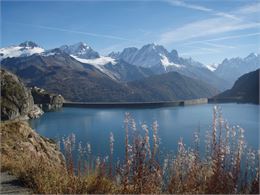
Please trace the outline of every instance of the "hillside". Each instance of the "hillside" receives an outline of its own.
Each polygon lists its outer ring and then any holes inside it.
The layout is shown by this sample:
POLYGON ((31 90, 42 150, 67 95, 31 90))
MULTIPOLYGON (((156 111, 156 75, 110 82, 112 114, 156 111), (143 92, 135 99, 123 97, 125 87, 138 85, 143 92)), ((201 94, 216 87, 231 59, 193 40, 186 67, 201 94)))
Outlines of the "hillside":
POLYGON ((222 102, 235 102, 252 103, 259 104, 259 79, 260 69, 256 69, 258 70, 243 75, 237 80, 231 89, 227 90, 213 98, 213 101, 222 102))
POLYGON ((128 93, 128 91, 126 87, 113 80, 93 66, 81 63, 68 55, 58 50, 54 55, 38 55, 36 54, 28 57, 12 58, 6 58, 1 63, 2 67, 11 71, 23 79, 27 85, 31 87, 36 86, 48 90, 49 92, 61 94, 68 100, 75 101, 117 101, 126 97, 128 93))
POLYGON ((147 78, 141 80, 128 83, 128 85, 138 93, 143 95, 142 97, 151 101, 159 101, 182 100, 199 98, 206 97, 210 97, 218 93, 218 90, 214 88, 210 85, 203 82, 197 79, 195 79, 182 75, 177 72, 171 72, 163 74, 151 76, 147 78))

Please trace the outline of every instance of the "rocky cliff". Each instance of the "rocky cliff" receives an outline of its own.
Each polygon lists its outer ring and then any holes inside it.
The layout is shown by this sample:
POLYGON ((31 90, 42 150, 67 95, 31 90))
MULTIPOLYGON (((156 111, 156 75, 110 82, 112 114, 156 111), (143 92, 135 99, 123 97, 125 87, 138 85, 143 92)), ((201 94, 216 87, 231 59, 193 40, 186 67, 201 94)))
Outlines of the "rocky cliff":
POLYGON ((51 93, 48 93, 43 89, 37 87, 33 87, 31 90, 31 91, 33 98, 35 104, 36 104, 46 112, 48 111, 52 111, 58 109, 62 107, 64 102, 64 98, 60 95, 55 94, 51 93))
POLYGON ((1 120, 11 120, 17 118, 34 118, 38 117, 44 113, 39 108, 39 107, 35 105, 34 104, 33 98, 29 89, 27 89, 21 80, 15 75, 5 70, 1 69, 1 120))

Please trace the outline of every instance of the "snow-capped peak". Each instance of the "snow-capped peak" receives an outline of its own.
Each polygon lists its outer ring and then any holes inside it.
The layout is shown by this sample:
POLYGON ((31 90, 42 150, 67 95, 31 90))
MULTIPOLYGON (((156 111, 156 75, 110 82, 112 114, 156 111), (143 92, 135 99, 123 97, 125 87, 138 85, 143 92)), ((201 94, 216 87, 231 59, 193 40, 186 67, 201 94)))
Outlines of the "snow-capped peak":
POLYGON ((3 48, 0 48, 0 60, 1 60, 5 58, 12 57, 24 57, 32 55, 37 53, 38 54, 43 53, 45 50, 37 45, 37 44, 31 41, 27 41, 22 43, 17 46, 11 46, 3 48))
POLYGON ((258 57, 259 55, 256 53, 250 53, 246 58, 245 56, 245 60, 250 60, 258 57))
POLYGON ((89 47, 86 43, 81 42, 71 45, 64 45, 60 47, 61 50, 70 55, 72 55, 76 56, 80 58, 87 59, 91 59, 98 58, 100 57, 98 53, 99 52, 94 51, 90 46, 89 47))

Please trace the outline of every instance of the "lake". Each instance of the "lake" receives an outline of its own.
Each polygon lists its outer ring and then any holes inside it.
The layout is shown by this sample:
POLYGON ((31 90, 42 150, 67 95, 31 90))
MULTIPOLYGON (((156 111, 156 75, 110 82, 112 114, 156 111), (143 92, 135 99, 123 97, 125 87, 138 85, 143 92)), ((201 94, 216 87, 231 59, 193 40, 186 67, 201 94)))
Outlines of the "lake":
MULTIPOLYGON (((90 142, 92 149, 92 153, 96 156, 106 156, 109 152, 109 138, 110 132, 113 132, 115 141, 114 145, 115 157, 122 157, 124 150, 124 138, 125 134, 124 125, 124 116, 126 112, 129 112, 136 122, 138 127, 145 122, 150 128, 153 121, 157 119, 159 126, 158 134, 160 138, 160 150, 167 153, 176 151, 178 140, 182 137, 186 145, 192 144, 193 136, 196 129, 200 128, 201 140, 204 143, 205 132, 211 128, 213 115, 213 104, 173 107, 154 108, 150 109, 108 108, 103 109, 99 108, 63 108, 56 112, 48 112, 38 119, 30 120, 30 126, 42 135, 56 140, 74 133, 76 136, 77 144, 80 140, 84 146, 90 142)), ((245 137, 247 142, 255 149, 259 149, 259 105, 227 103, 228 104, 219 104, 222 110, 223 116, 231 125, 238 125, 245 129, 245 137)))

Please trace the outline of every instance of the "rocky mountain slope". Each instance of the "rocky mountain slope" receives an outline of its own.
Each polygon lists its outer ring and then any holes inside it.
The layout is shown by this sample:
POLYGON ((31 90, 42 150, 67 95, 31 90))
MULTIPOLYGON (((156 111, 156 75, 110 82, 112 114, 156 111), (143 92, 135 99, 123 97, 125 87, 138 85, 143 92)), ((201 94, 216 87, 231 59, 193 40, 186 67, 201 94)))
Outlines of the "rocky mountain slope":
POLYGON ((59 50, 49 52, 44 55, 34 55, 22 58, 7 58, 1 61, 2 67, 3 67, 13 72, 23 79, 27 85, 31 87, 35 86, 43 88, 52 93, 57 93, 63 95, 67 100, 78 101, 117 101, 121 99, 126 99, 129 93, 128 88, 112 79, 98 69, 91 65, 79 62, 69 55, 59 50))
POLYGON ((88 59, 93 59, 98 58, 100 57, 99 53, 95 51, 89 46, 86 43, 81 42, 71 45, 64 45, 60 47, 60 51, 61 50, 64 52, 70 54, 68 55, 73 55, 79 57, 79 58, 88 59))
POLYGON ((224 102, 245 102, 259 104, 260 101, 259 96, 259 81, 260 83, 259 77, 260 73, 260 69, 257 70, 246 74, 245 74, 238 79, 235 83, 231 89, 227 90, 213 98, 213 101, 224 102))
POLYGON ((160 74, 168 72, 175 71, 192 78, 199 79, 221 90, 225 88, 225 80, 220 78, 211 71, 205 66, 199 62, 195 61, 191 58, 186 59, 179 56, 177 51, 173 50, 170 52, 166 50, 163 46, 154 44, 148 44, 143 46, 143 47, 139 49, 134 47, 129 48, 125 48, 122 52, 109 54, 109 56, 114 58, 123 60, 131 64, 135 65, 139 67, 143 67, 148 68, 152 70, 154 74, 160 74))
MULTIPOLYGON (((13 46, 5 48, 1 48, 1 65, 21 77, 25 81, 26 85, 31 87, 36 86, 44 88, 48 91, 64 95, 67 100, 76 101, 127 101, 144 100, 143 94, 147 94, 147 89, 151 90, 148 81, 151 81, 150 85, 157 86, 157 93, 160 92, 165 99, 168 94, 160 89, 165 88, 164 84, 173 80, 169 76, 163 77, 158 77, 166 82, 159 82, 156 76, 164 75, 165 73, 176 72, 194 80, 201 80, 195 85, 202 85, 201 88, 205 88, 205 83, 209 84, 213 90, 217 89, 222 91, 231 85, 237 77, 246 72, 259 68, 259 54, 251 54, 244 59, 238 58, 223 61, 220 65, 214 67, 210 66, 211 70, 199 62, 195 61, 191 58, 187 59, 179 56, 176 50, 169 51, 160 45, 152 44, 145 45, 139 49, 134 47, 126 48, 121 52, 113 52, 108 56, 102 56, 85 43, 81 42, 73 45, 65 45, 55 49, 45 50, 41 48, 33 42, 27 41, 17 46, 13 46), (147 88, 138 89, 131 84, 135 82, 145 82, 140 85, 147 88), (156 84, 161 83, 162 87, 156 84)), ((207 94, 200 93, 208 97, 213 94, 206 89, 207 94)), ((186 93, 184 99, 194 97, 188 93, 186 93)), ((192 88, 192 84, 186 86, 188 92, 192 88)), ((180 88, 179 94, 183 93, 180 88)), ((172 98, 177 97, 172 94, 172 98)))
POLYGON ((45 50, 37 45, 37 44, 30 41, 27 41, 17 46, 12 46, 4 48, 0 48, 0 60, 6 59, 6 58, 30 56, 34 54, 38 54, 44 56, 54 55, 56 53, 66 53, 78 61, 95 67, 112 79, 119 82, 123 82, 136 80, 148 77, 155 74, 160 74, 168 72, 175 71, 192 78, 199 79, 221 90, 231 87, 236 79, 243 74, 255 70, 260 67, 260 63, 259 54, 255 54, 253 53, 244 58, 239 58, 225 59, 221 64, 205 65, 190 58, 181 58, 176 50, 169 51, 160 45, 154 44, 146 44, 139 49, 134 47, 125 48, 122 52, 112 52, 107 56, 103 56, 89 46, 88 44, 81 42, 71 45, 63 45, 57 49, 45 50))
MULTIPOLYGON (((124 69, 119 65, 108 64, 106 65, 108 69, 115 69, 123 75, 125 74, 124 82, 119 82, 113 79, 99 69, 92 65, 80 62, 66 53, 58 49, 51 51, 45 52, 41 55, 35 54, 31 56, 20 58, 7 58, 2 60, 1 63, 3 67, 15 73, 22 78, 29 87, 37 86, 46 89, 47 91, 60 94, 70 101, 106 102, 110 101, 111 102, 144 101, 148 102, 156 99, 157 101, 170 100, 178 100, 178 98, 187 99, 203 97, 207 97, 217 94, 212 91, 208 90, 209 86, 202 84, 204 82, 196 82, 192 79, 185 77, 185 83, 182 84, 182 87, 188 88, 183 91, 179 92, 175 86, 175 82, 183 76, 178 74, 178 77, 171 79, 162 75, 160 78, 166 82, 172 82, 170 87, 168 88, 170 95, 165 91, 160 90, 164 86, 160 86, 165 84, 158 79, 150 78, 151 84, 157 87, 157 91, 147 87, 138 87, 130 82, 128 84, 126 80, 131 80, 131 77, 139 78, 141 82, 148 82, 144 80, 142 80, 144 76, 152 75, 152 72, 144 68, 139 67, 131 68, 132 65, 120 61, 120 64, 124 63, 124 69), (196 85, 195 89, 201 89, 198 91, 205 91, 205 93, 199 94, 192 89, 190 89, 196 85), (152 96, 156 96, 159 92, 161 99, 152 98, 152 96), (129 67, 128 74, 124 72, 126 67, 129 67), (180 93, 183 95, 178 95, 180 93)), ((172 74, 172 78, 177 75, 172 74)))
POLYGON ((210 85, 200 80, 184 76, 176 72, 171 72, 160 75, 151 76, 142 80, 134 81, 127 84, 137 92, 139 92, 146 99, 153 101, 162 101, 181 100, 201 98, 210 97, 218 93, 218 90, 214 88, 210 85))

